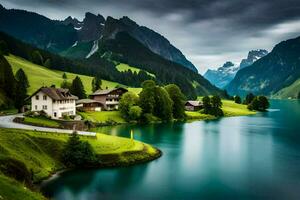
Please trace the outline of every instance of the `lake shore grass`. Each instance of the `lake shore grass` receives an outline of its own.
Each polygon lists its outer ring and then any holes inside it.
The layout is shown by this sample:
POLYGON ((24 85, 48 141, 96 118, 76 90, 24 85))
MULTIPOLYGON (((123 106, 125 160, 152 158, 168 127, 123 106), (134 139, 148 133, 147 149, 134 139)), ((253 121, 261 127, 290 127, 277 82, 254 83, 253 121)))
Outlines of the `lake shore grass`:
MULTIPOLYGON (((242 104, 238 104, 233 101, 229 100, 222 100, 222 104, 223 104, 221 109, 223 110, 224 114, 223 118, 224 117, 230 117, 239 116, 252 115, 257 113, 258 112, 248 110, 247 105, 242 104)), ((201 113, 201 111, 186 111, 187 119, 187 120, 191 121, 210 120, 217 119, 217 117, 210 115, 201 113)))
MULTIPOLYGON (((33 183, 39 183, 53 174, 66 168, 60 159, 64 146, 71 135, 58 133, 51 133, 12 129, 0 129, 0 196, 5 199, 45 199, 34 186, 33 183), (14 193, 6 192, 8 191, 15 191, 14 193), (25 196, 29 198, 22 198, 25 196)), ((145 162, 156 159, 161 156, 161 151, 147 144, 138 141, 125 138, 107 135, 98 133, 95 137, 90 137, 80 136, 81 139, 89 142, 95 151, 98 160, 96 168, 126 166, 145 162)))

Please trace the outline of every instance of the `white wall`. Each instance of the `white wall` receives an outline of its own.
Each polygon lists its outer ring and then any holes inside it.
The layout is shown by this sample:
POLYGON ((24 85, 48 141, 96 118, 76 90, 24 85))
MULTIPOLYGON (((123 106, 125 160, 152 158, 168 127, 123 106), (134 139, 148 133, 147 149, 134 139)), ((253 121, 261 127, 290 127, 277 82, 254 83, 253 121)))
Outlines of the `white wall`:
POLYGON ((52 112, 53 109, 52 104, 52 99, 48 96, 46 94, 46 100, 43 99, 44 93, 40 91, 41 92, 39 92, 31 98, 32 105, 31 108, 32 111, 39 111, 43 110, 50 116, 52 116, 53 113, 52 112), (36 100, 36 96, 39 96, 39 100, 36 100), (47 106, 47 109, 43 109, 43 106, 47 106), (36 107, 37 105, 37 109, 36 107))
POLYGON ((44 93, 41 91, 31 98, 32 105, 31 108, 32 111, 39 111, 43 110, 52 118, 56 118, 54 119, 60 118, 64 115, 62 114, 69 115, 76 115, 76 109, 75 100, 70 100, 54 101, 48 96, 46 94, 46 100, 43 99, 44 93), (39 96, 39 100, 36 100, 36 96, 38 95, 39 96), (43 106, 47 106, 47 109, 43 108, 43 106), (56 112, 56 117, 55 115, 56 112), (37 105, 37 109, 36 107, 37 105))

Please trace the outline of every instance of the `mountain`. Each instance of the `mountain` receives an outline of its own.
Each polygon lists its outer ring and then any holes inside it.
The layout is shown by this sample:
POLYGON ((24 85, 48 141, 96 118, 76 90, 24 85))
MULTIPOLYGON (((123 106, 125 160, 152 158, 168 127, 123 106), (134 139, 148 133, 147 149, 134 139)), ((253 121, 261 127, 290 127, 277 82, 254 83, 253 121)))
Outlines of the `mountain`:
POLYGON ((22 10, 6 9, 0 5, 0 30, 21 40, 31 44, 39 48, 47 50, 54 52, 59 52, 69 47, 74 44, 77 39, 77 33, 72 26, 69 25, 67 26, 59 22, 60 21, 51 20, 41 15, 35 13, 22 10))
POLYGON ((100 15, 96 15, 89 13, 87 13, 83 21, 83 22, 73 21, 75 20, 69 17, 63 21, 64 24, 72 24, 77 31, 80 37, 77 43, 76 43, 66 51, 63 54, 69 57, 76 57, 73 55, 80 55, 86 58, 96 41, 103 37, 105 39, 113 39, 117 33, 122 32, 127 32, 129 35, 137 40, 153 52, 163 57, 164 58, 182 65, 183 66, 196 72, 198 71, 195 66, 189 61, 185 57, 180 50, 173 46, 166 38, 152 30, 144 26, 140 26, 135 22, 127 17, 124 17, 120 19, 115 19, 109 16, 106 20, 100 15), (90 51, 85 51, 85 57, 83 53, 82 54, 84 47, 89 46, 91 47, 90 51), (78 50, 82 53, 77 53, 78 50), (80 36, 84 35, 85 37, 80 36))
POLYGON ((225 63, 224 64, 224 65, 216 70, 212 70, 208 69, 206 73, 205 72, 204 77, 208 80, 213 84, 220 88, 224 88, 234 77, 236 73, 239 69, 239 66, 229 61, 225 63))
POLYGON ((77 42, 88 42, 96 40, 100 38, 102 34, 104 28, 105 18, 101 15, 95 15, 89 12, 87 12, 83 21, 81 22, 77 20, 77 19, 70 16, 63 21, 61 22, 66 25, 73 24, 75 31, 76 29, 78 34, 78 38, 77 42))
POLYGON ((250 66, 240 70, 235 77, 231 82, 226 88, 230 94, 234 95, 237 94, 244 95, 249 92, 252 92, 256 94, 271 95, 275 93, 281 89, 290 85, 296 81, 300 76, 300 37, 281 42, 277 44, 269 54, 255 62, 250 66))
POLYGON ((0 31, 4 32, 33 45, 39 48, 64 55, 72 58, 77 57, 74 55, 81 55, 85 54, 84 58, 91 52, 90 48, 88 52, 85 48, 88 47, 92 48, 96 41, 105 36, 108 38, 113 37, 119 32, 126 32, 136 39, 153 52, 171 61, 181 64, 182 66, 197 72, 196 67, 189 61, 186 58, 181 51, 171 44, 166 38, 154 31, 144 26, 139 25, 127 17, 116 19, 108 16, 107 20, 100 14, 97 15, 87 12, 82 22, 70 16, 62 21, 52 20, 41 15, 23 10, 11 9, 6 9, 0 5, 0 31), (81 45, 85 47, 82 50, 81 45), (76 50, 72 49, 76 46, 76 50), (77 53, 78 49, 81 53, 77 53))
POLYGON ((272 98, 285 99, 299 99, 300 91, 300 76, 295 82, 288 86, 283 88, 277 92, 273 95, 272 94, 272 98))
POLYGON ((220 67, 216 70, 211 70, 209 69, 204 75, 204 77, 210 81, 213 84, 220 88, 225 88, 234 78, 236 74, 239 70, 249 66, 259 59, 267 55, 268 51, 266 50, 261 49, 257 50, 253 50, 249 52, 247 58, 243 59, 239 65, 234 64, 230 61, 225 63, 222 67, 220 67))
POLYGON ((268 51, 263 49, 258 49, 260 50, 253 50, 249 52, 247 58, 242 60, 240 64, 240 69, 242 69, 251 65, 256 61, 261 58, 267 55, 268 53, 268 51))

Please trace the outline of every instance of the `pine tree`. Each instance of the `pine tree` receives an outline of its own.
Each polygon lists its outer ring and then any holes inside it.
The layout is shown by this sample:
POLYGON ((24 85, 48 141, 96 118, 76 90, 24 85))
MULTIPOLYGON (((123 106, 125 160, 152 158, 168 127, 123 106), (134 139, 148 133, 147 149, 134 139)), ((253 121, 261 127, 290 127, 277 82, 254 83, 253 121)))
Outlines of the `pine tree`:
POLYGON ((93 78, 92 83, 92 91, 94 92, 100 89, 101 89, 102 82, 101 79, 97 78, 99 77, 94 77, 96 78, 93 78))
POLYGON ((1 85, 0 86, 4 91, 7 97, 8 97, 13 100, 15 96, 16 92, 15 90, 16 88, 16 82, 12 69, 10 65, 4 57, 5 56, 0 56, 0 80, 1 85))
POLYGON ((16 91, 15 102, 15 106, 18 110, 20 113, 22 108, 25 104, 25 99, 27 96, 27 90, 29 87, 29 82, 27 77, 25 73, 22 69, 22 68, 18 70, 15 77, 16 79, 16 91))
POLYGON ((86 93, 84 89, 84 87, 80 78, 81 77, 75 76, 77 77, 73 80, 71 88, 71 93, 76 96, 80 99, 82 99, 86 98, 86 93))

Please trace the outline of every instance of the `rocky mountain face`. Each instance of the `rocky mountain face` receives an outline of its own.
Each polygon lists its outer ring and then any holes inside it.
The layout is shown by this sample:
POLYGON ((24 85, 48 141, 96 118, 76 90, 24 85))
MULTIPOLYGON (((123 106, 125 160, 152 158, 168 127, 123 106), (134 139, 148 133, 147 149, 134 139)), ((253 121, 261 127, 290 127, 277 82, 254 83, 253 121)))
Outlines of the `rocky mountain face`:
POLYGON ((231 62, 227 62, 221 67, 220 67, 216 70, 211 70, 209 69, 204 75, 204 77, 210 81, 210 82, 218 87, 223 89, 224 88, 233 80, 235 76, 238 71, 251 65, 256 61, 265 56, 269 53, 268 52, 267 50, 260 49, 258 50, 253 50, 249 52, 247 58, 243 59, 239 65, 234 64, 231 62))
POLYGON ((77 42, 88 42, 96 40, 98 40, 102 35, 104 27, 105 19, 102 15, 95 15, 91 13, 87 12, 85 15, 85 17, 82 22, 81 22, 75 18, 70 17, 70 16, 63 21, 61 22, 66 25, 73 24, 75 31, 76 29, 78 34, 78 38, 77 42))
MULTIPOLYGON (((79 23, 75 23, 74 27, 78 31, 79 37, 79 42, 89 42, 101 39, 105 40, 110 39, 114 39, 117 33, 124 32, 128 33, 130 35, 152 51, 153 52, 163 57, 164 58, 182 65, 183 66, 196 72, 198 71, 195 66, 189 61, 186 58, 182 53, 182 52, 172 45, 166 38, 152 30, 148 28, 143 26, 139 26, 138 24, 127 17, 124 17, 120 19, 115 19, 109 16, 106 20, 100 15, 97 16, 90 13, 85 17, 82 23, 83 24, 82 28, 75 26, 79 23), (88 26, 85 25, 88 24, 88 26)), ((68 18, 64 22, 66 25, 68 22, 73 24, 73 21, 68 18)), ((68 55, 72 58, 72 53, 68 55)), ((70 50, 68 51, 74 52, 74 50, 70 50)), ((80 51, 83 49, 79 47, 80 51)), ((90 52, 86 52, 87 55, 90 52)))
POLYGON ((234 77, 236 73, 239 69, 239 66, 229 61, 225 63, 224 64, 224 65, 216 70, 211 70, 209 69, 204 75, 205 78, 211 82, 211 83, 220 88, 224 88, 234 77))
POLYGON ((255 62, 250 66, 239 70, 235 77, 226 88, 229 93, 233 95, 237 94, 244 95, 249 92, 252 92, 256 94, 271 95, 275 93, 281 89, 290 85, 296 81, 300 76, 300 37, 288 40, 277 44, 269 54, 260 59, 255 62))
POLYGON ((240 69, 242 69, 251 65, 256 61, 261 58, 267 55, 268 53, 268 51, 263 49, 258 49, 260 50, 253 50, 249 52, 247 58, 242 60, 240 64, 240 69))
POLYGON ((36 13, 14 9, 6 9, 0 5, 0 31, 4 32, 15 37, 42 49, 57 53, 71 57, 75 57, 71 53, 83 55, 85 54, 84 58, 93 50, 88 48, 95 48, 95 47, 99 40, 103 37, 107 39, 112 38, 119 32, 126 32, 136 39, 153 52, 168 60, 175 62, 197 73, 197 70, 193 64, 185 58, 182 52, 172 45, 165 37, 146 27, 139 25, 127 17, 116 19, 108 16, 107 20, 100 14, 97 15, 87 12, 82 22, 75 18, 69 17, 62 21, 52 20, 36 13), (78 49, 81 53, 76 53, 78 49), (76 46, 76 49, 71 49, 76 46))

